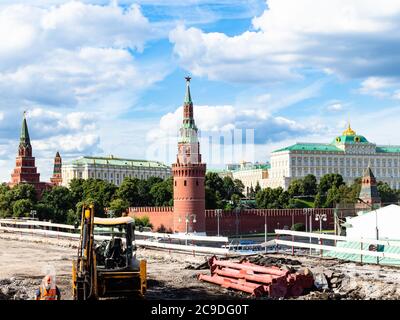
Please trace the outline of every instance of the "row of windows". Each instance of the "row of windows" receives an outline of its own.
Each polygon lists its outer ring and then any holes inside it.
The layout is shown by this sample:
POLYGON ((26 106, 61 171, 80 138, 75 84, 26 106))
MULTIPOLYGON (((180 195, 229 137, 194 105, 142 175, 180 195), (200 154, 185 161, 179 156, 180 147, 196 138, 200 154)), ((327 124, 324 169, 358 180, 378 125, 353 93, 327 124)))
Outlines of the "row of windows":
MULTIPOLYGON (((292 169, 292 177, 300 177, 304 176, 308 174, 313 174, 319 176, 330 173, 338 173, 343 176, 352 177, 358 177, 363 175, 364 171, 363 169, 337 168, 300 168, 296 169, 292 169)), ((377 168, 374 172, 377 177, 399 177, 399 171, 390 169, 381 169, 377 168)))
POLYGON ((348 166, 352 165, 353 166, 368 166, 368 165, 380 167, 380 166, 385 167, 390 167, 394 166, 396 167, 399 163, 398 159, 371 159, 363 158, 365 159, 357 158, 359 159, 353 158, 346 158, 348 159, 340 158, 317 158, 309 157, 311 158, 305 157, 303 158, 301 157, 296 158, 295 156, 292 160, 292 165, 311 165, 311 166, 315 165, 317 166, 322 165, 322 166, 326 165, 330 166, 335 165, 348 166))

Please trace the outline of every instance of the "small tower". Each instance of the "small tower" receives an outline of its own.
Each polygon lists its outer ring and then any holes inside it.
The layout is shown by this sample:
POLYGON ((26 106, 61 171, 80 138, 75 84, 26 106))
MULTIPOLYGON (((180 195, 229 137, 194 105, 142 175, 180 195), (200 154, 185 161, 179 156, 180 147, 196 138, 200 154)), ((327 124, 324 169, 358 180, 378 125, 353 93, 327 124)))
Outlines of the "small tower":
POLYGON ((61 172, 62 166, 62 159, 58 151, 57 151, 56 155, 54 159, 54 165, 53 174, 51 178, 50 179, 51 183, 56 186, 60 186, 62 182, 62 170, 61 172))
POLYGON ((381 204, 381 199, 377 187, 376 179, 369 165, 364 173, 361 184, 361 188, 360 192, 359 197, 362 201, 356 205, 358 209, 368 209, 372 207, 379 207, 381 204))
POLYGON ((21 131, 17 157, 16 158, 16 165, 11 175, 11 181, 10 186, 12 187, 20 183, 27 183, 36 184, 40 182, 40 175, 37 171, 35 164, 35 159, 32 155, 32 148, 30 140, 26 118, 26 113, 24 111, 21 131))
POLYGON ((33 185, 35 188, 38 199, 40 199, 44 191, 50 187, 48 183, 40 182, 40 175, 37 171, 37 167, 35 165, 35 158, 32 154, 32 150, 26 117, 26 112, 24 112, 21 131, 17 157, 16 158, 16 165, 11 175, 11 182, 8 184, 11 188, 21 183, 25 183, 33 185))
POLYGON ((180 137, 178 143, 178 151, 176 163, 172 165, 172 170, 174 182, 174 214, 173 221, 174 231, 179 232, 188 232, 205 233, 205 177, 206 165, 201 162, 200 146, 198 139, 198 130, 195 124, 193 113, 193 104, 190 91, 190 77, 186 77, 186 93, 183 108, 183 122, 180 131, 180 137))

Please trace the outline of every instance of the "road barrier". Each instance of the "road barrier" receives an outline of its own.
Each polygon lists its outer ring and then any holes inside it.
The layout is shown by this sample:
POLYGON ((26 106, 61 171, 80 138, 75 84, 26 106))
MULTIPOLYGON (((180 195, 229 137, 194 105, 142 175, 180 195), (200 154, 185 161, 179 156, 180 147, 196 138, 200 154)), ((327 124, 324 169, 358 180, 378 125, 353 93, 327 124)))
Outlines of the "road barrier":
MULTIPOLYGON (((228 237, 211 237, 194 235, 176 234, 169 234, 146 232, 135 231, 136 235, 152 238, 159 240, 190 240, 193 244, 187 245, 160 242, 140 239, 135 239, 136 245, 143 246, 143 247, 177 251, 195 254, 211 254, 227 256, 228 255, 233 254, 228 248, 221 248, 201 246, 194 245, 193 241, 206 242, 212 242, 216 243, 221 242, 228 243, 228 237)), ((7 232, 47 237, 58 238, 65 238, 75 240, 80 238, 79 228, 75 228, 74 226, 40 221, 23 221, 12 219, 0 219, 0 231, 7 232), (57 230, 40 229, 36 227, 54 228, 59 229, 57 230), (59 231, 60 229, 72 230, 76 233, 59 231)), ((111 238, 108 236, 94 235, 96 240, 106 240, 111 238)))

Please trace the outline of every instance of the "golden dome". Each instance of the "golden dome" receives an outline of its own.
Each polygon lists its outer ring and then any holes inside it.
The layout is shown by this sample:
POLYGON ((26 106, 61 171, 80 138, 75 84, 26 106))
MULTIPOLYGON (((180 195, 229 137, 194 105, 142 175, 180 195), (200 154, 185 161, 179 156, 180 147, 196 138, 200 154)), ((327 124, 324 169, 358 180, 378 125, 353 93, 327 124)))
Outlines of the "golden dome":
POLYGON ((356 134, 356 132, 355 131, 351 129, 350 123, 349 122, 348 127, 343 133, 343 136, 355 136, 356 134))

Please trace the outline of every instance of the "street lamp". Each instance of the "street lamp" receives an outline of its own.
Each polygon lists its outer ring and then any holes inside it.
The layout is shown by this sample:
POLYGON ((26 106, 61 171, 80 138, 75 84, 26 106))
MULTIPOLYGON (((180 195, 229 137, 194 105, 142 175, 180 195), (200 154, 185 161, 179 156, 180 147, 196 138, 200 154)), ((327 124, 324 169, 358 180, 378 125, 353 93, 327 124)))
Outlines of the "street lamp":
MULTIPOLYGON (((186 231, 185 233, 187 236, 188 232, 188 226, 191 219, 192 219, 193 224, 197 222, 196 218, 196 214, 191 214, 187 213, 185 217, 186 231)), ((188 240, 186 237, 185 242, 186 246, 188 244, 188 240)), ((178 218, 179 224, 182 221, 180 217, 178 218)))
POLYGON ((317 213, 315 216, 315 221, 319 221, 320 223, 320 233, 322 233, 322 221, 327 221, 327 217, 326 213, 317 213))
POLYGON ((35 214, 36 216, 37 212, 36 210, 31 210, 30 213, 32 217, 33 221, 35 218, 35 214))

